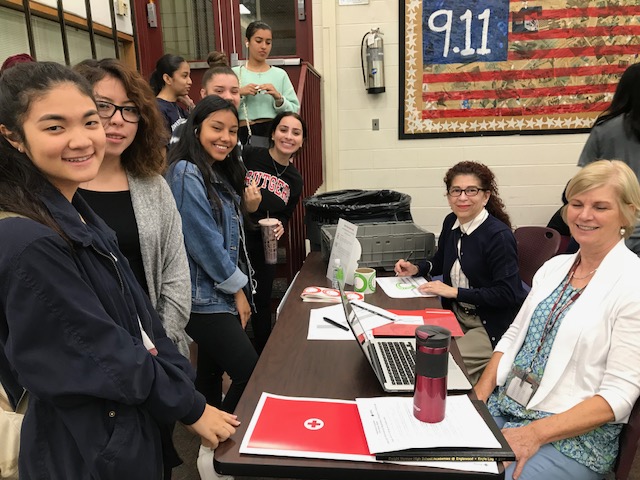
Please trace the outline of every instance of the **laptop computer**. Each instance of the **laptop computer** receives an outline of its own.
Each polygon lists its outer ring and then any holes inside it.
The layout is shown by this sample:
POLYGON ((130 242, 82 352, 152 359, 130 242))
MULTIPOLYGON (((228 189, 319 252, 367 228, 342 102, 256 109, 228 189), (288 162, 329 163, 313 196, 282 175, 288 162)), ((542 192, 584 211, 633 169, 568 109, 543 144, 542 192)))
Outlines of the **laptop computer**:
MULTIPOLYGON (((359 315, 366 311, 356 312, 360 307, 350 302, 344 293, 342 286, 340 286, 340 295, 347 323, 365 357, 373 370, 381 386, 385 392, 413 392, 414 388, 415 364, 415 338, 375 338, 371 333, 363 328, 359 315)), ((448 391, 469 391, 472 387, 464 373, 449 353, 447 387, 448 391)), ((368 315, 373 313, 367 310, 368 315)))

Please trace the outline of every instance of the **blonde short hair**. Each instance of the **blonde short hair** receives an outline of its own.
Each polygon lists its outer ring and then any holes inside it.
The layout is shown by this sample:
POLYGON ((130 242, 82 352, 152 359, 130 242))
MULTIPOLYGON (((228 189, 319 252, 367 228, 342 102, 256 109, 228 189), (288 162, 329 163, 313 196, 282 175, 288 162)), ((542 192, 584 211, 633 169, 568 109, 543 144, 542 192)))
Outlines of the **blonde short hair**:
MULTIPOLYGON (((632 233, 637 222, 640 211, 640 186, 636 175, 626 163, 616 160, 600 160, 589 164, 579 171, 570 181, 566 189, 566 196, 569 202, 574 197, 587 191, 607 185, 612 185, 617 193, 616 200, 625 224, 620 226, 625 228, 624 238, 629 238, 632 233)), ((566 204, 562 212, 562 216, 566 223, 566 204)))

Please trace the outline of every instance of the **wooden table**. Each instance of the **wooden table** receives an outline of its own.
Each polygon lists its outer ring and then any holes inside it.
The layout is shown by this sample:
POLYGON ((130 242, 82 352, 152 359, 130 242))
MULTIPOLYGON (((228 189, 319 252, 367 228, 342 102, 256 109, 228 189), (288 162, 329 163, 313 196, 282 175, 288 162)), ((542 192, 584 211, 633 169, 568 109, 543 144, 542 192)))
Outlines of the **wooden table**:
MULTIPOLYGON (((215 454, 216 470, 224 474, 244 476, 263 476, 287 478, 351 479, 355 478, 380 479, 412 478, 429 479, 503 479, 502 475, 375 463, 239 454, 239 447, 262 392, 293 396, 331 398, 352 400, 358 397, 381 396, 385 394, 355 341, 307 341, 310 309, 328 305, 302 301, 299 296, 306 286, 329 286, 325 275, 327 266, 319 252, 313 252, 307 258, 289 293, 269 340, 235 411, 242 423, 233 436, 217 448, 215 454)), ((375 293, 367 296, 366 301, 386 308, 412 310, 426 308, 439 308, 439 302, 434 298, 391 299, 379 287, 375 293)), ((455 342, 452 342, 452 354, 459 355, 455 342)))

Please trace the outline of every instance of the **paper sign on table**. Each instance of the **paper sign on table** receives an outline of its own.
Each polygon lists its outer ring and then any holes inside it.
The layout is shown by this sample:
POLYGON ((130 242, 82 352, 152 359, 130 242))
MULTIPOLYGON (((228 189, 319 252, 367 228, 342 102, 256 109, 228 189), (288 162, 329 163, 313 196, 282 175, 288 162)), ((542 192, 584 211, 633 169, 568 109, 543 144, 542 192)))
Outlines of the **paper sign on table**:
POLYGON ((357 234, 358 226, 343 219, 339 219, 331 250, 326 276, 330 280, 332 280, 333 274, 334 260, 339 258, 344 271, 346 283, 353 284, 353 278, 354 272, 361 254, 361 246, 357 238, 357 234))

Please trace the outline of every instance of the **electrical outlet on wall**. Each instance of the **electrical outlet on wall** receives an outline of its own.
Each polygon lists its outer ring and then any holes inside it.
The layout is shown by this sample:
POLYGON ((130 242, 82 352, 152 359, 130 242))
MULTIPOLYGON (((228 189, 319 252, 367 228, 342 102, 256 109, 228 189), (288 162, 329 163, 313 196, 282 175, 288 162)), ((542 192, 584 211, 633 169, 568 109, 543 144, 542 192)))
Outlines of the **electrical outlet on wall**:
POLYGON ((378 131, 379 129, 379 119, 372 119, 372 130, 374 131, 378 131))
POLYGON ((117 0, 116 3, 116 14, 121 16, 125 16, 128 14, 129 6, 129 0, 117 0))

